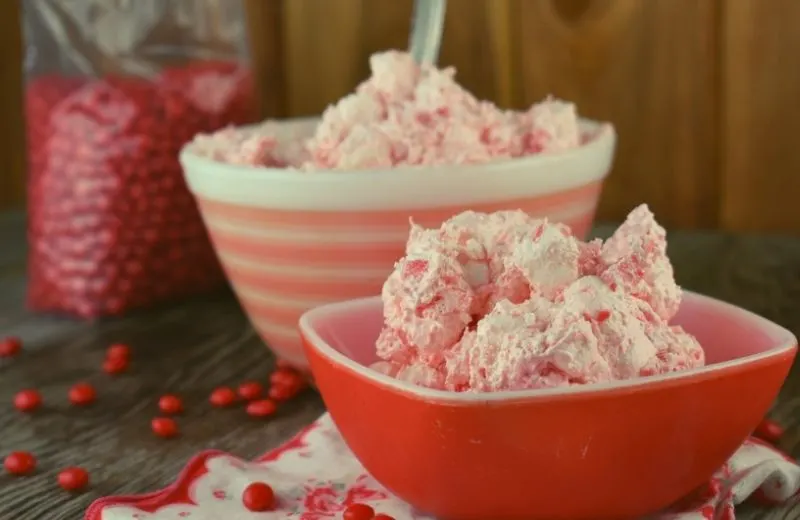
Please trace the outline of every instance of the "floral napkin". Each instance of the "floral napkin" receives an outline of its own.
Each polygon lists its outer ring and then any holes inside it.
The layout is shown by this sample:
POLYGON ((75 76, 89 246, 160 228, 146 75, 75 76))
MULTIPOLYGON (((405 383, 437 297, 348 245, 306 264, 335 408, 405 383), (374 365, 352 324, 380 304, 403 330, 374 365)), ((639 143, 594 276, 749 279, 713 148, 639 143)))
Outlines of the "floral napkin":
MULTIPOLYGON (((377 512, 389 514, 397 520, 435 520, 429 516, 415 513, 410 506, 391 494, 369 475, 348 449, 327 413, 286 443, 251 463, 218 451, 203 452, 191 460, 173 484, 164 490, 140 496, 110 497, 97 500, 86 512, 85 520, 221 520, 319 520, 340 518, 347 505, 354 502, 370 503, 377 512), (278 500, 278 510, 259 513, 246 510, 240 498, 245 487, 255 481, 263 481, 272 485, 278 500)), ((669 511, 656 516, 655 520, 700 520, 733 519, 735 505, 752 496, 770 502, 786 501, 798 493, 800 486, 800 467, 794 461, 767 444, 751 437, 712 478, 705 490, 677 505, 669 511)))

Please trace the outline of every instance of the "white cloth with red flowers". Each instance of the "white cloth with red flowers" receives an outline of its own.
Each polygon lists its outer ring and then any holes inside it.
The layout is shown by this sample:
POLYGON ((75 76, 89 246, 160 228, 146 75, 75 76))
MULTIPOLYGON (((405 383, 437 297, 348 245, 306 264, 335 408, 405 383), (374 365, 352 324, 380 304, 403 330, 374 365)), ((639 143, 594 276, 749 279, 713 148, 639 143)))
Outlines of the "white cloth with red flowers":
MULTIPOLYGON (((148 495, 103 498, 92 504, 86 514, 86 520, 217 520, 222 518, 241 520, 319 520, 340 518, 347 505, 356 502, 369 504, 378 512, 390 515, 397 520, 435 520, 430 517, 413 511, 411 507, 391 494, 369 475, 348 449, 329 415, 325 414, 290 441, 253 462, 247 462, 222 452, 204 452, 192 459, 175 482, 166 489, 148 495), (270 512, 250 512, 244 506, 240 497, 246 486, 255 481, 266 482, 275 490, 278 509, 270 512)), ((733 519, 735 505, 752 496, 766 502, 781 503, 795 496, 800 488, 800 466, 771 446, 756 439, 749 439, 713 477, 706 489, 666 512, 656 515, 657 520, 694 520, 733 519)))

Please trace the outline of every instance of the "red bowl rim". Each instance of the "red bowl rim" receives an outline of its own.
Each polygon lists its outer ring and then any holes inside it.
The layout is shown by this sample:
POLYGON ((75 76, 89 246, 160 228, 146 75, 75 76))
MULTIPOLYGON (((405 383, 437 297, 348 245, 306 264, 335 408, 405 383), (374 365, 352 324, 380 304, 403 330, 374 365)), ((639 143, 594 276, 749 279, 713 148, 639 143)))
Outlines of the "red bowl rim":
POLYGON ((797 339, 791 331, 761 316, 742 308, 720 300, 689 291, 684 291, 684 296, 689 299, 697 300, 704 306, 717 307, 722 312, 735 313, 740 319, 749 321, 753 327, 761 329, 774 341, 775 346, 765 351, 722 362, 684 371, 619 381, 555 388, 478 393, 468 392, 463 393, 425 388, 401 381, 368 368, 352 360, 332 347, 318 335, 313 325, 318 316, 345 309, 349 312, 359 312, 363 309, 382 305, 380 296, 367 297, 322 305, 305 312, 299 319, 299 329, 306 345, 333 364, 343 368, 353 376, 361 378, 389 390, 422 400, 464 405, 523 400, 527 402, 566 397, 580 398, 605 396, 646 389, 665 388, 694 383, 704 379, 734 374, 794 353, 797 348, 797 339))

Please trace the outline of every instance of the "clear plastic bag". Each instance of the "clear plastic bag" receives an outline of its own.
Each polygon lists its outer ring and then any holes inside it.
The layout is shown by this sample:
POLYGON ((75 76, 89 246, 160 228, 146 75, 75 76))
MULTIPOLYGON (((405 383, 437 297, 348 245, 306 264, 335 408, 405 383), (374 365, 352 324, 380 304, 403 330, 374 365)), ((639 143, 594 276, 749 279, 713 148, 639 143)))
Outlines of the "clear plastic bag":
POLYGON ((27 0, 22 3, 25 44, 26 105, 28 168, 29 261, 28 306, 35 311, 55 311, 89 318, 123 313, 130 309, 203 292, 222 285, 225 281, 194 202, 185 184, 177 157, 181 146, 199 132, 208 132, 230 124, 247 124, 257 119, 252 76, 247 61, 247 41, 243 6, 239 0, 27 0))

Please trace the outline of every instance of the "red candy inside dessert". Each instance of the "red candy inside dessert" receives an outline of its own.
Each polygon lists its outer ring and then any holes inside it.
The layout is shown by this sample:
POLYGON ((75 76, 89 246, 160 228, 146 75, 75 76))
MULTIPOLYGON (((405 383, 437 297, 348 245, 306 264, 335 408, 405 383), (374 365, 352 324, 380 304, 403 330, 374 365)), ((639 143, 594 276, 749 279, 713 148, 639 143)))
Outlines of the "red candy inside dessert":
POLYGON ((482 392, 545 388, 628 379, 703 366, 705 354, 696 339, 668 321, 676 314, 682 297, 666 252, 666 234, 645 204, 634 209, 610 239, 582 242, 573 236, 568 227, 512 211, 489 214, 466 212, 456 216, 437 229, 424 229, 413 224, 404 256, 383 286, 384 326, 377 343, 378 362, 371 366, 376 370, 413 384, 436 389, 482 392))

